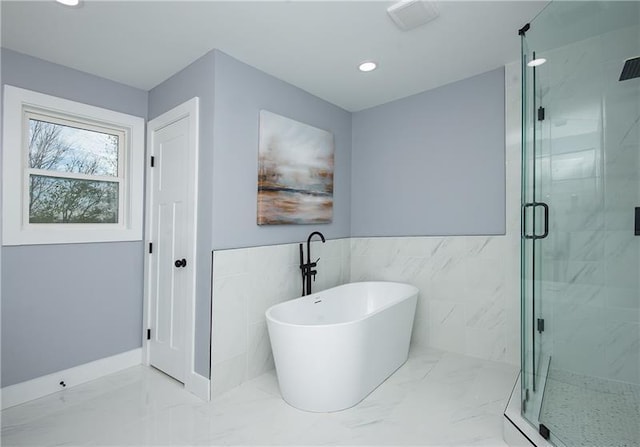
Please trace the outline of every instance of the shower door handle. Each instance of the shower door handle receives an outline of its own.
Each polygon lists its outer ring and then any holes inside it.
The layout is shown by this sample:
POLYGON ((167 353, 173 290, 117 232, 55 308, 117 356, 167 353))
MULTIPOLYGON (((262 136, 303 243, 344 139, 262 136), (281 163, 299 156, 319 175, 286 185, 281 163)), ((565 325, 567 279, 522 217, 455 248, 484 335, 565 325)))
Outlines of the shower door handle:
MULTIPOLYGON (((543 202, 537 202, 536 205, 538 206, 542 206, 544 211, 544 230, 542 235, 536 235, 538 240, 539 239, 543 239, 547 237, 549 233, 549 205, 543 202)), ((534 232, 535 234, 535 229, 534 232)))
POLYGON ((525 203, 522 207, 522 235, 524 239, 535 239, 535 234, 527 234, 527 209, 535 207, 535 203, 525 203))
POLYGON ((532 239, 534 240, 543 239, 547 237, 549 233, 549 208, 547 204, 543 202, 531 202, 523 205, 522 220, 523 218, 522 230, 524 240, 525 239, 532 239), (527 208, 532 208, 533 209, 537 207, 542 207, 544 212, 544 217, 543 221, 544 225, 543 234, 536 234, 535 229, 535 222, 533 222, 534 228, 532 234, 527 234, 526 228, 527 218, 527 208))

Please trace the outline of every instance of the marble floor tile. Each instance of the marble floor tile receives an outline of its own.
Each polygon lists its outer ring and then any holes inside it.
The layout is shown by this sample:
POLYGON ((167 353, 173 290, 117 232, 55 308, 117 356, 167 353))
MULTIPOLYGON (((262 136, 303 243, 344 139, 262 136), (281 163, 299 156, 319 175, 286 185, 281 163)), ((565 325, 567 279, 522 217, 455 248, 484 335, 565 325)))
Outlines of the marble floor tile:
POLYGON ((335 413, 311 413, 295 409, 281 399, 275 371, 270 371, 205 403, 184 391, 181 385, 154 369, 140 366, 3 411, 1 445, 6 446, 45 445, 430 445, 475 445, 502 446, 502 413, 518 372, 513 366, 425 348, 413 348, 407 363, 355 407, 335 413))

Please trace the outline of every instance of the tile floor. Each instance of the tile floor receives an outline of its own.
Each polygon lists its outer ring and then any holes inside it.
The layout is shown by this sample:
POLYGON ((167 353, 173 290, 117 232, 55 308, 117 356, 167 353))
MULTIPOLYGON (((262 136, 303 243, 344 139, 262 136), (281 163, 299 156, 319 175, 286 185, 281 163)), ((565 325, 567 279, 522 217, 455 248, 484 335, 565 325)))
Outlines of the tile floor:
POLYGON ((640 447, 640 386, 581 375, 553 368, 550 368, 546 381, 540 416, 540 421, 550 429, 552 434, 564 445, 587 447, 595 446, 604 447, 640 447))
POLYGON ((502 446, 502 414, 517 375, 517 367, 420 347, 412 350, 409 360, 392 376, 357 406, 341 412, 324 414, 299 411, 285 403, 280 397, 275 372, 271 371, 206 403, 184 391, 181 385, 154 369, 140 366, 6 410, 2 412, 2 445, 314 445, 477 445, 502 446))

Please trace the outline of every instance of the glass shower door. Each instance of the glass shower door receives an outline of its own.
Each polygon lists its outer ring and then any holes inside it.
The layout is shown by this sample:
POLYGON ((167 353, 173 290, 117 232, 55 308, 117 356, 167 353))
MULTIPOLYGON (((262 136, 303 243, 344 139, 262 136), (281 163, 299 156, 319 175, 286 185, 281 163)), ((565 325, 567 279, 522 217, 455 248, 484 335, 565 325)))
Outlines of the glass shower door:
MULTIPOLYGON (((531 415, 531 419, 537 419, 542 399, 542 390, 548 364, 548 355, 545 351, 543 332, 545 324, 543 313, 545 303, 544 296, 547 285, 543 282, 545 265, 543 253, 545 240, 549 235, 549 206, 546 202, 549 176, 548 143, 543 136, 549 132, 545 125, 544 90, 540 86, 540 66, 532 66, 536 58, 535 52, 523 52, 523 78, 527 86, 523 93, 523 110, 522 195, 522 237, 521 242, 522 264, 522 297, 523 317, 522 321, 523 389, 523 407, 525 412, 531 415)), ((528 44, 523 38, 523 48, 528 44)))
POLYGON ((640 446, 640 236, 635 235, 636 210, 640 205, 640 78, 623 77, 626 60, 640 56, 640 2, 575 2, 551 2, 532 23, 522 40, 523 71, 522 234, 522 382, 523 416, 556 446, 640 446), (529 62, 544 57, 547 63, 530 67, 529 62))

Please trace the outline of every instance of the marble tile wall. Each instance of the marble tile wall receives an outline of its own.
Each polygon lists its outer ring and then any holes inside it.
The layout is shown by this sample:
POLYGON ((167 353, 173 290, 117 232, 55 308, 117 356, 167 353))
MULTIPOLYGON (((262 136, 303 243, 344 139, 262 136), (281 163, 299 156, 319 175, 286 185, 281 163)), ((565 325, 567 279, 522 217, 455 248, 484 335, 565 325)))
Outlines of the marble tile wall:
MULTIPOLYGON (((213 251, 212 358, 212 395, 217 395, 265 372, 274 367, 265 318, 265 311, 272 305, 301 296, 301 276, 299 268, 299 244, 278 245, 213 251)), ((316 280, 313 284, 313 291, 319 291, 349 282, 350 274, 350 239, 327 240, 324 244, 318 241, 312 243, 311 250, 313 259, 320 258, 316 280)))
MULTIPOLYGON (((313 290, 318 291, 349 282, 372 280, 405 281, 418 287, 420 294, 411 343, 485 359, 519 364, 519 237, 516 233, 502 236, 363 238, 343 239, 311 244, 313 257, 320 257, 318 275, 313 290)), ((212 394, 217 395, 273 368, 273 361, 264 314, 269 306, 301 296, 298 244, 287 244, 261 247, 214 251, 212 350, 212 394)))
POLYGON ((445 237, 357 238, 352 239, 351 281, 382 280, 406 282, 418 287, 420 292, 412 337, 412 343, 485 359, 519 364, 519 330, 513 322, 519 318, 519 238, 510 235, 486 237, 479 236, 445 237))
MULTIPOLYGON (((506 236, 359 238, 329 241, 324 245, 314 242, 311 249, 314 257, 320 257, 319 272, 313 291, 318 291, 349 282, 371 280, 401 281, 416 285, 421 291, 415 318, 412 343, 486 359, 519 364, 519 247, 519 237, 506 236)), ((301 286, 297 243, 262 247, 214 251, 214 264, 212 346, 212 393, 217 395, 273 368, 273 361, 264 314, 269 306, 301 296, 301 286)))

